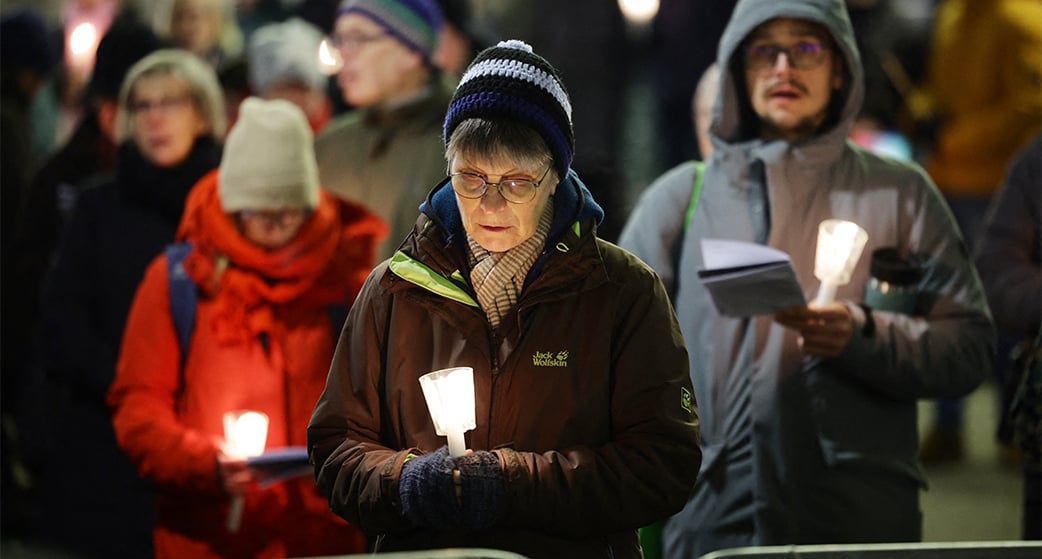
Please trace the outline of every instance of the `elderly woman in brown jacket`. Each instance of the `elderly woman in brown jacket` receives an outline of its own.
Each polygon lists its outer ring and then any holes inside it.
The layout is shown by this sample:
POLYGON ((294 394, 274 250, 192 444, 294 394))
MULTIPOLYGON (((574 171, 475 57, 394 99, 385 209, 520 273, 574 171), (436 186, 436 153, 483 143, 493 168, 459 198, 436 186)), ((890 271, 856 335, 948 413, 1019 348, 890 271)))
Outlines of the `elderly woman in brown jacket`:
POLYGON ((451 547, 499 548, 532 557, 641 557, 637 529, 680 510, 692 486, 700 463, 697 413, 679 327, 658 276, 634 256, 596 237, 596 226, 603 213, 570 166, 573 150, 570 101, 553 67, 521 41, 506 41, 479 54, 457 88, 444 125, 450 177, 436 186, 423 203, 419 220, 400 250, 371 273, 341 335, 326 387, 309 424, 308 442, 319 485, 334 511, 378 539, 379 551, 451 547), (467 455, 452 459, 432 424, 418 378, 429 371, 465 365, 474 368, 476 428, 466 433, 467 455))

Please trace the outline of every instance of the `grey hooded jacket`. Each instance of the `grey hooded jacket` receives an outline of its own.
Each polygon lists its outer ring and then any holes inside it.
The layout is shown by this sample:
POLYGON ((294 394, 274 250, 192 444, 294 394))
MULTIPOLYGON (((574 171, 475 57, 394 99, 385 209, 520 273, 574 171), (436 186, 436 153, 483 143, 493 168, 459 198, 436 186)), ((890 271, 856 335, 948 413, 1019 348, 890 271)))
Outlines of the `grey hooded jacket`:
POLYGON ((863 77, 850 23, 842 0, 740 0, 719 45, 718 64, 723 72, 710 131, 714 147, 694 217, 687 228, 680 226, 691 188, 691 165, 669 172, 643 195, 619 243, 647 261, 669 283, 691 360, 691 372, 702 420, 703 463, 690 503, 665 526, 666 557, 694 557, 724 547, 797 543, 904 541, 922 538, 918 494, 926 482, 917 460, 917 399, 963 395, 978 386, 990 371, 994 345, 994 330, 977 274, 945 202, 920 167, 870 154, 846 139, 863 98, 863 77), (788 252, 807 300, 812 301, 820 284, 813 274, 818 223, 830 217, 853 221, 868 231, 868 243, 849 283, 840 287, 836 297, 850 307, 858 327, 840 356, 828 359, 803 356, 795 333, 765 316, 738 319, 720 316, 695 271, 703 266, 700 238, 721 238, 761 243, 788 252), (836 118, 813 138, 795 143, 761 140, 742 115, 751 115, 731 63, 746 36, 758 25, 781 16, 815 21, 830 30, 847 69, 836 118), (867 315, 859 308, 869 276, 870 253, 884 246, 923 258, 925 273, 919 284, 918 311, 909 315, 878 310, 867 315), (677 265, 661 245, 679 233, 685 235, 677 265))

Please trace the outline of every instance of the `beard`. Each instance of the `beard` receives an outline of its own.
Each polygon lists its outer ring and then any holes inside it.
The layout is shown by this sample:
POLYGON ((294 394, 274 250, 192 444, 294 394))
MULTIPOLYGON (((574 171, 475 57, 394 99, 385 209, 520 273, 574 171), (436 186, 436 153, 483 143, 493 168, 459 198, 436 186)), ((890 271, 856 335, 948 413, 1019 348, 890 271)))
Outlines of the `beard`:
POLYGON ((811 138, 819 132, 825 120, 825 112, 819 114, 803 117, 793 125, 780 125, 768 115, 760 118, 761 136, 767 140, 783 139, 792 143, 811 138))

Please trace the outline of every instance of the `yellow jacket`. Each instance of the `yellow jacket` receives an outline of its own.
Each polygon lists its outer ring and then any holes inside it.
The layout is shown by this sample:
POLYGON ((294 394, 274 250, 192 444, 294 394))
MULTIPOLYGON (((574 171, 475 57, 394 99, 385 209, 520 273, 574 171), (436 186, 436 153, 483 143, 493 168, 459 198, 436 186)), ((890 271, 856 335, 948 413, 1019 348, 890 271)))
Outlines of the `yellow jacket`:
POLYGON ((911 109, 917 117, 937 117, 939 125, 935 144, 926 161, 926 169, 945 195, 990 196, 998 186, 1012 156, 1042 128, 1042 3, 1038 0, 946 0, 937 8, 925 86, 911 109))

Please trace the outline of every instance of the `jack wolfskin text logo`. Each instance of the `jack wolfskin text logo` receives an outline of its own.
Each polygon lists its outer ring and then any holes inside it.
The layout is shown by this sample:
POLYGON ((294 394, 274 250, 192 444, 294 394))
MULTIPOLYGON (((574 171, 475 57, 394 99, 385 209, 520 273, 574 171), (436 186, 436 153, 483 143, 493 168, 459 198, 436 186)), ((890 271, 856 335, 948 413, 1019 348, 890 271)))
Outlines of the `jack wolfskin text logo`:
POLYGON ((566 350, 563 350, 556 353, 550 352, 535 352, 532 357, 533 363, 534 366, 549 367, 567 367, 567 359, 570 353, 566 350))
POLYGON ((692 395, 690 391, 685 388, 681 388, 681 404, 682 408, 689 412, 692 412, 692 395))

